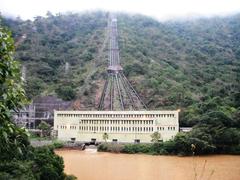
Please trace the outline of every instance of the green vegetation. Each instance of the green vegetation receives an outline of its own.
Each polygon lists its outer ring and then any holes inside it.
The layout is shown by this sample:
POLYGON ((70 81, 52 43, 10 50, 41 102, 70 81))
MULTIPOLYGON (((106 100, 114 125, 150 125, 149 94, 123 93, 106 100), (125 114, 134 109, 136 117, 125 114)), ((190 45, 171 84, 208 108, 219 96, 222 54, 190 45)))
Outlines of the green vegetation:
MULTIPOLYGON (((1 83, 0 92, 0 163, 0 179, 6 180, 11 179, 23 179, 30 180, 34 179, 45 180, 57 180, 69 178, 63 172, 64 168, 63 159, 55 154, 52 147, 47 147, 35 148, 31 147, 28 138, 28 133, 22 128, 17 127, 11 120, 11 112, 16 111, 23 106, 23 104, 27 102, 24 91, 22 88, 22 82, 20 76, 19 64, 13 58, 14 47, 10 32, 1 26, 0 27, 0 60, 1 58, 0 67, 0 85, 1 83)), ((59 144, 55 144, 54 146, 59 146, 59 144)), ((70 178, 75 179, 72 176, 70 178)))
MULTIPOLYGON (((125 73, 150 109, 171 109, 182 108, 180 126, 192 126, 197 124, 200 117, 206 113, 213 111, 221 111, 231 119, 238 110, 240 99, 239 89, 240 79, 240 66, 239 15, 222 18, 200 19, 192 21, 178 22, 173 21, 162 23, 148 17, 137 15, 118 14, 119 41, 121 61, 125 73)), ((55 16, 48 14, 47 18, 36 17, 34 21, 25 21, 4 19, 4 23, 10 27, 17 42, 26 34, 26 38, 17 47, 16 56, 27 69, 27 79, 26 86, 27 96, 31 98, 41 95, 55 94, 65 100, 80 100, 82 106, 95 106, 97 94, 102 90, 103 83, 98 83, 104 80, 107 63, 107 43, 106 39, 107 13, 103 12, 94 12, 81 14, 59 14, 55 16), (69 63, 69 70, 65 72, 65 64, 69 63)))
POLYGON ((13 32, 16 42, 23 42, 16 45, 16 58, 20 59, 22 63, 27 69, 26 86, 26 94, 31 99, 39 95, 55 95, 67 101, 77 99, 81 97, 81 104, 88 106, 94 105, 92 93, 97 91, 93 87, 91 80, 100 78, 97 72, 104 72, 107 64, 105 57, 102 57, 107 49, 104 49, 102 55, 99 56, 100 50, 103 46, 103 42, 105 37, 105 28, 107 25, 107 13, 97 12, 96 13, 76 14, 69 14, 67 15, 59 14, 55 16, 48 14, 48 18, 36 17, 34 21, 20 21, 8 19, 4 19, 3 21, 13 32), (65 72, 65 66, 67 62, 69 65, 69 70, 65 72), (27 35, 25 39, 21 39, 23 35, 27 35))
POLYGON ((67 177, 63 172, 64 167, 63 160, 62 158, 58 156, 54 153, 53 148, 49 147, 45 146, 47 147, 29 148, 26 155, 25 153, 24 156, 20 159, 14 159, 10 161, 5 160, 0 163, 0 179, 32 179, 52 180, 53 179, 58 180, 63 179, 67 179, 67 177))
POLYGON ((39 128, 42 132, 41 133, 41 137, 51 136, 50 135, 51 129, 51 125, 50 125, 44 121, 40 121, 42 122, 38 125, 38 130, 39 128))
POLYGON ((11 111, 15 110, 23 105, 26 101, 25 94, 24 96, 24 91, 21 86, 20 72, 18 67, 18 63, 13 59, 12 54, 14 50, 13 41, 10 36, 11 36, 10 32, 0 26, 0 60, 1 58, 0 67, 0 82, 1 86, 0 91, 0 152, 1 156, 0 157, 0 161, 1 161, 10 156, 9 160, 20 157, 26 151, 26 147, 29 145, 27 132, 23 129, 15 126, 11 120, 11 111))
POLYGON ((124 145, 106 144, 101 144, 98 148, 99 151, 115 152, 130 153, 142 153, 166 155, 169 154, 188 155, 192 155, 192 147, 195 146, 194 151, 196 155, 209 154, 240 154, 240 132, 239 128, 240 123, 239 118, 236 120, 229 119, 224 113, 220 112, 212 112, 208 113, 200 119, 198 124, 194 127, 192 131, 185 133, 181 132, 177 134, 174 139, 169 141, 163 142, 158 142, 160 138, 159 133, 155 133, 150 136, 154 139, 153 144, 128 144, 124 145))
POLYGON ((56 90, 57 95, 64 100, 73 100, 75 98, 76 94, 76 93, 72 88, 71 86, 59 86, 56 90))
POLYGON ((159 142, 161 138, 161 134, 158 132, 154 132, 151 136, 152 140, 151 141, 155 143, 159 142))
MULTIPOLYGON (((163 149, 163 153, 190 154, 191 144, 196 145, 196 154, 215 153, 239 153, 240 109, 240 31, 240 14, 222 18, 212 18, 178 22, 172 21, 162 23, 148 17, 136 15, 117 14, 121 63, 128 78, 150 109, 181 109, 180 118, 180 126, 193 127, 193 131, 185 134, 179 133, 173 141, 158 144, 164 148, 166 144, 167 149, 163 149)), ((26 93, 29 98, 33 98, 39 95, 55 95, 65 100, 75 100, 83 107, 89 107, 96 106, 98 97, 103 87, 103 81, 106 75, 107 59, 107 51, 106 30, 108 13, 102 12, 94 12, 82 14, 59 14, 55 16, 49 14, 46 18, 36 17, 34 21, 27 21, 4 19, 4 23, 10 27, 17 43, 25 33, 26 37, 21 43, 17 44, 16 56, 27 69, 26 93), (69 70, 65 71, 66 62, 69 64, 69 70)))
POLYGON ((111 152, 118 153, 122 152, 122 150, 124 146, 123 144, 111 143, 104 143, 99 145, 97 150, 100 152, 111 152))

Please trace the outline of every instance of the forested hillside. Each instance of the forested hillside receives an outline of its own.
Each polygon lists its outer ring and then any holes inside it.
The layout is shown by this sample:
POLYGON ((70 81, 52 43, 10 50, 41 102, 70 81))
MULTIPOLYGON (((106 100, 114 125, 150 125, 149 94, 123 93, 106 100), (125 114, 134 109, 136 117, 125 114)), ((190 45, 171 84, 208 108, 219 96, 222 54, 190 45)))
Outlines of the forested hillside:
MULTIPOLYGON (((240 92, 240 19, 240 15, 221 18, 213 18, 179 22, 171 21, 162 23, 148 17, 137 15, 117 14, 120 52, 121 61, 125 73, 150 109, 182 109, 181 126, 191 126, 197 124, 206 113, 218 112, 231 119, 239 118, 240 92)), ((32 21, 13 20, 4 18, 3 23, 11 29, 16 42, 16 56, 26 68, 26 89, 28 97, 33 98, 39 95, 55 95, 65 100, 72 100, 82 107, 96 107, 102 90, 107 64, 108 41, 107 32, 108 13, 102 12, 93 12, 81 14, 59 14, 54 16, 49 12, 46 18, 37 17, 32 21)))

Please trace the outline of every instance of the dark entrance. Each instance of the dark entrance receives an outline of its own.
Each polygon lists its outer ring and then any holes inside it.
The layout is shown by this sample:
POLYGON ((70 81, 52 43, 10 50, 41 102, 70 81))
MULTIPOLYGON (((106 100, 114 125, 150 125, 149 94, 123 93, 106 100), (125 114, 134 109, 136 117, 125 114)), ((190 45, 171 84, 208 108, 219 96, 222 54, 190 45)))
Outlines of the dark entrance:
POLYGON ((95 145, 96 143, 96 138, 91 138, 91 140, 90 144, 91 144, 95 145))
POLYGON ((71 142, 74 143, 76 139, 77 138, 71 138, 71 142))
POLYGON ((137 144, 140 143, 140 139, 135 139, 134 142, 135 143, 137 144))

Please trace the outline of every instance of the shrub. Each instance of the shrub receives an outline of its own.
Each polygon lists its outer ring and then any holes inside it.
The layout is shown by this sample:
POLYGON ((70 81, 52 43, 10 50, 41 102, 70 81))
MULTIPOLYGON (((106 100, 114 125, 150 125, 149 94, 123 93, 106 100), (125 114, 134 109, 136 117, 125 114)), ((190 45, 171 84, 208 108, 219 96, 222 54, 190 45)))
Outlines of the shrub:
POLYGON ((131 154, 136 153, 148 153, 150 152, 150 148, 151 144, 128 144, 124 146, 122 150, 123 153, 127 153, 131 154))
POLYGON ((123 149, 124 145, 120 144, 112 143, 107 144, 109 143, 103 143, 105 144, 100 144, 98 147, 98 151, 101 152, 110 152, 119 153, 123 151, 123 149))
POLYGON ((48 180, 60 179, 64 179, 64 172, 63 174, 64 166, 63 159, 54 153, 53 149, 52 149, 48 147, 39 147, 34 149, 33 154, 34 165, 36 168, 36 172, 34 173, 38 174, 40 179, 48 180))
POLYGON ((73 175, 67 175, 64 180, 76 180, 77 178, 73 175))
POLYGON ((56 90, 56 94, 57 92, 58 97, 62 98, 62 99, 67 101, 72 100, 76 97, 76 91, 71 87, 73 86, 68 86, 63 85, 59 86, 56 90))
POLYGON ((54 142, 53 145, 54 149, 56 149, 64 147, 64 144, 61 142, 54 142))
POLYGON ((176 151, 175 146, 175 142, 172 140, 168 141, 167 141, 163 143, 163 148, 167 154, 174 154, 176 151))
POLYGON ((32 168, 33 162, 31 161, 19 161, 13 160, 15 161, 5 162, 1 162, 0 165, 0 178, 1 180, 18 179, 24 179, 28 180, 35 179, 36 177, 33 172, 31 168, 32 168))
POLYGON ((107 144, 101 144, 97 147, 97 151, 102 152, 107 152, 108 151, 107 144))

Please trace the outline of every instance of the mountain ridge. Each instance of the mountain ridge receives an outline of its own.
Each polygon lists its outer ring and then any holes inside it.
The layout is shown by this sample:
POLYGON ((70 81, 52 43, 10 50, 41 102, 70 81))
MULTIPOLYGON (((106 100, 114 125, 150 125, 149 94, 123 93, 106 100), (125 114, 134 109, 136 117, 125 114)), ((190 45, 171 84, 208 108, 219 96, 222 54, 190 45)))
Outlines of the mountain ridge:
MULTIPOLYGON (((183 125, 194 125, 196 118, 209 110, 221 111, 230 116, 238 111, 240 60, 240 15, 218 18, 201 19, 183 22, 159 22, 152 18, 138 15, 130 15, 120 13, 116 15, 118 19, 120 57, 124 72, 150 109, 172 109, 181 108, 183 112, 183 125)), ((16 47, 16 58, 20 60, 27 70, 26 89, 29 99, 41 95, 56 95, 66 100, 75 100, 85 107, 95 107, 99 100, 99 93, 102 89, 107 65, 107 28, 108 12, 94 12, 84 14, 74 14, 54 16, 48 13, 48 18, 36 17, 34 21, 20 21, 3 19, 3 23, 11 28, 14 37, 17 41, 26 33, 26 38, 16 47), (69 63, 69 71, 64 73, 66 63, 69 63)))

